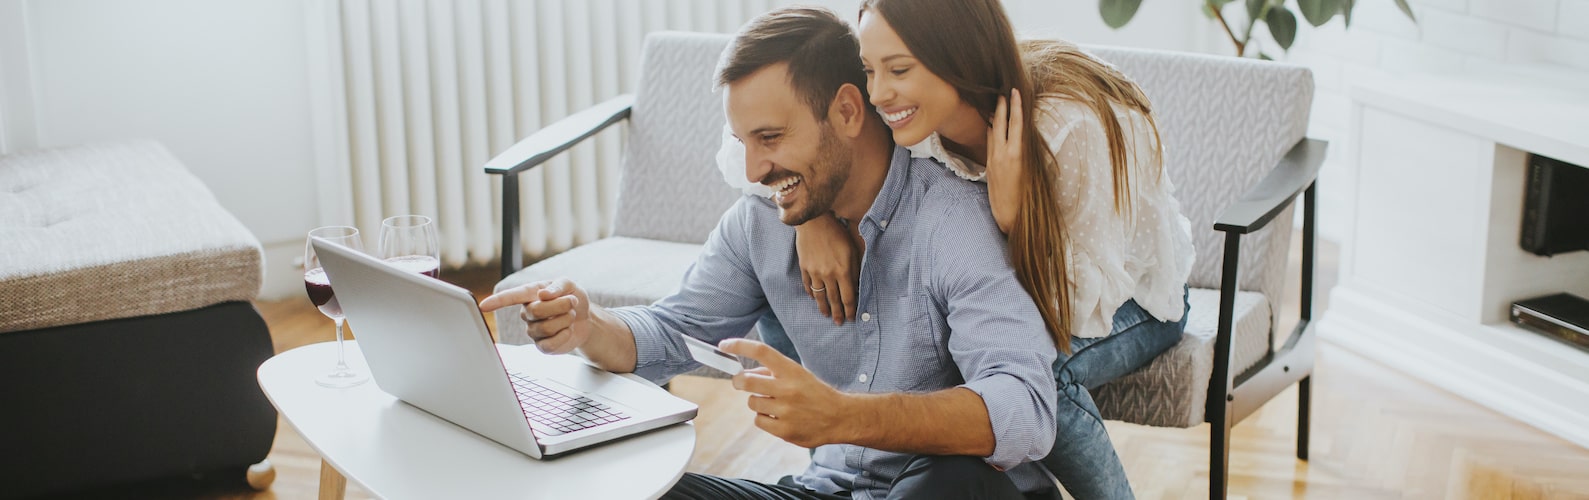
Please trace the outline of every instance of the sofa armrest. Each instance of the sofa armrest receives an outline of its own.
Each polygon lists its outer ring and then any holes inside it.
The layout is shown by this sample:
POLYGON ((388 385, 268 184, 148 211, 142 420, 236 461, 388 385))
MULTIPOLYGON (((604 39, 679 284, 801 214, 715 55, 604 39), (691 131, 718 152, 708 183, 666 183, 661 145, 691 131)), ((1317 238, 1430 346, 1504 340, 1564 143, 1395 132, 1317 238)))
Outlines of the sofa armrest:
POLYGON ((1296 196, 1313 184, 1322 166, 1328 145, 1327 141, 1305 138, 1291 148, 1273 169, 1255 186, 1246 192, 1233 204, 1225 209, 1216 220, 1214 229, 1228 233, 1247 234, 1262 228, 1292 202, 1296 196))
POLYGON ((485 170, 487 174, 516 174, 537 166, 606 128, 629 117, 634 101, 633 94, 624 94, 552 123, 518 142, 486 163, 485 170))
MULTIPOLYGON (((1214 424, 1216 439, 1228 439, 1230 426, 1249 415, 1290 385, 1310 376, 1313 368, 1314 338, 1312 323, 1313 282, 1316 236, 1316 179, 1325 157, 1328 142, 1305 138, 1290 149, 1276 167, 1217 218, 1215 229, 1225 233, 1220 291, 1220 307, 1215 344, 1215 355, 1205 419, 1214 424), (1299 196, 1303 196, 1301 283, 1299 320, 1282 349, 1275 351, 1271 337, 1270 352, 1254 366, 1239 374, 1233 372, 1232 329, 1234 302, 1239 280, 1240 242, 1243 235, 1263 228, 1299 196)), ((1306 430, 1299 432, 1299 458, 1306 455, 1306 430)), ((1307 405, 1304 401, 1300 414, 1301 430, 1307 427, 1307 405)), ((1228 449, 1215 446, 1218 454, 1228 453, 1228 449)), ((1214 461, 1229 460, 1226 456, 1214 455, 1214 461)))
POLYGON ((624 94, 605 101, 590 108, 557 121, 521 140, 489 161, 484 167, 486 174, 502 175, 502 205, 501 276, 505 278, 521 268, 523 259, 520 243, 519 198, 520 192, 518 174, 539 165, 608 127, 630 117, 635 97, 631 94, 624 94))

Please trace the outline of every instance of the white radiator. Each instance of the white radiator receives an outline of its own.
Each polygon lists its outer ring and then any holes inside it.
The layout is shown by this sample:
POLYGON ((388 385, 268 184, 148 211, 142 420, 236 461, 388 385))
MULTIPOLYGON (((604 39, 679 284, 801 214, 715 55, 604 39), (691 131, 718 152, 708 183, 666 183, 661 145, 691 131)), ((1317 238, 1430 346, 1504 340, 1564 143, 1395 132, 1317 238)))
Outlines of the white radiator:
MULTIPOLYGON (((634 91, 644 33, 662 30, 732 32, 751 17, 788 1, 780 0, 305 0, 309 10, 309 45, 318 118, 314 131, 318 150, 321 217, 324 224, 355 224, 371 243, 383 217, 408 213, 433 216, 440 228, 444 266, 482 265, 496 258, 500 234, 500 186, 481 169, 489 158, 546 124, 614 96, 634 91)), ((523 247, 532 259, 603 237, 608 233, 615 204, 622 129, 615 127, 521 178, 523 247)))

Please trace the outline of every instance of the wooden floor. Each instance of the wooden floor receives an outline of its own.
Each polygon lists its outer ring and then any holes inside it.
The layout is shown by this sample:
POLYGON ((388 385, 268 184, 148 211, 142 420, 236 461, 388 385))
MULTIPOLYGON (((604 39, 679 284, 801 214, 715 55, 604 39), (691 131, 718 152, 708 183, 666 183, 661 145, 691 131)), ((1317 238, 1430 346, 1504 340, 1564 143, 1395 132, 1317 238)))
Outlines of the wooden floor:
MULTIPOLYGON (((1328 343, 1321 343, 1315 375, 1311 462, 1294 459, 1296 402, 1295 387, 1234 428, 1231 458, 1231 496, 1241 498, 1519 498, 1589 498, 1589 451, 1578 447, 1328 343)), ((755 428, 743 394, 731 389, 724 380, 680 376, 672 385, 673 392, 702 406, 696 424, 701 434, 689 471, 770 480, 802 470, 808 459, 805 450, 775 439, 755 428)), ((1110 422, 1108 427, 1139 498, 1204 498, 1207 486, 1208 428, 1165 429, 1110 422)), ((279 475, 270 491, 210 496, 237 499, 314 498, 320 457, 283 421, 270 457, 279 475)), ((257 304, 270 327, 277 351, 333 339, 331 322, 317 313, 303 297, 286 301, 257 304)), ((442 277, 480 293, 488 292, 496 277, 493 270, 457 271, 442 277)), ((1320 251, 1321 291, 1333 283, 1335 249, 1326 247, 1320 251)), ((367 492, 350 483, 347 498, 370 498, 367 492)))

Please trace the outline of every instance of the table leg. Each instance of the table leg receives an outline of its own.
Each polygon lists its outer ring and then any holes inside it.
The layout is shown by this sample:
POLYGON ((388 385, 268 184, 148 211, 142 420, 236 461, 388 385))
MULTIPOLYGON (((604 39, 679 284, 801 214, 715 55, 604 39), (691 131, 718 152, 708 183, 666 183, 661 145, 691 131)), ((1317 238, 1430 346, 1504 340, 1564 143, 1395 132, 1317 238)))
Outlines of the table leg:
POLYGON ((319 484, 319 494, 318 498, 321 500, 343 500, 346 488, 346 478, 339 472, 322 459, 319 484))

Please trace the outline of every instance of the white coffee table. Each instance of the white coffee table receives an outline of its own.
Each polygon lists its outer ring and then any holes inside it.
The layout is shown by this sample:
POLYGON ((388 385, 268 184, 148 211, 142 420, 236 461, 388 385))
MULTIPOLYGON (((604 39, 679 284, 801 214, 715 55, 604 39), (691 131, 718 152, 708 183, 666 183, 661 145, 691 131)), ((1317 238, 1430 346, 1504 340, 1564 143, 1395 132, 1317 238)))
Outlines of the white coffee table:
MULTIPOLYGON (((349 389, 327 389, 316 384, 313 376, 333 367, 337 348, 331 341, 297 348, 268 359, 257 371, 262 389, 287 422, 323 457, 319 498, 341 499, 348 480, 380 497, 391 499, 414 498, 653 498, 659 496, 679 479, 695 447, 695 431, 692 424, 677 425, 548 460, 535 460, 403 402, 380 390, 373 380, 349 389)), ((530 346, 499 346, 505 360, 528 362, 545 355, 530 346)), ((349 365, 368 373, 356 342, 346 343, 349 365)))

